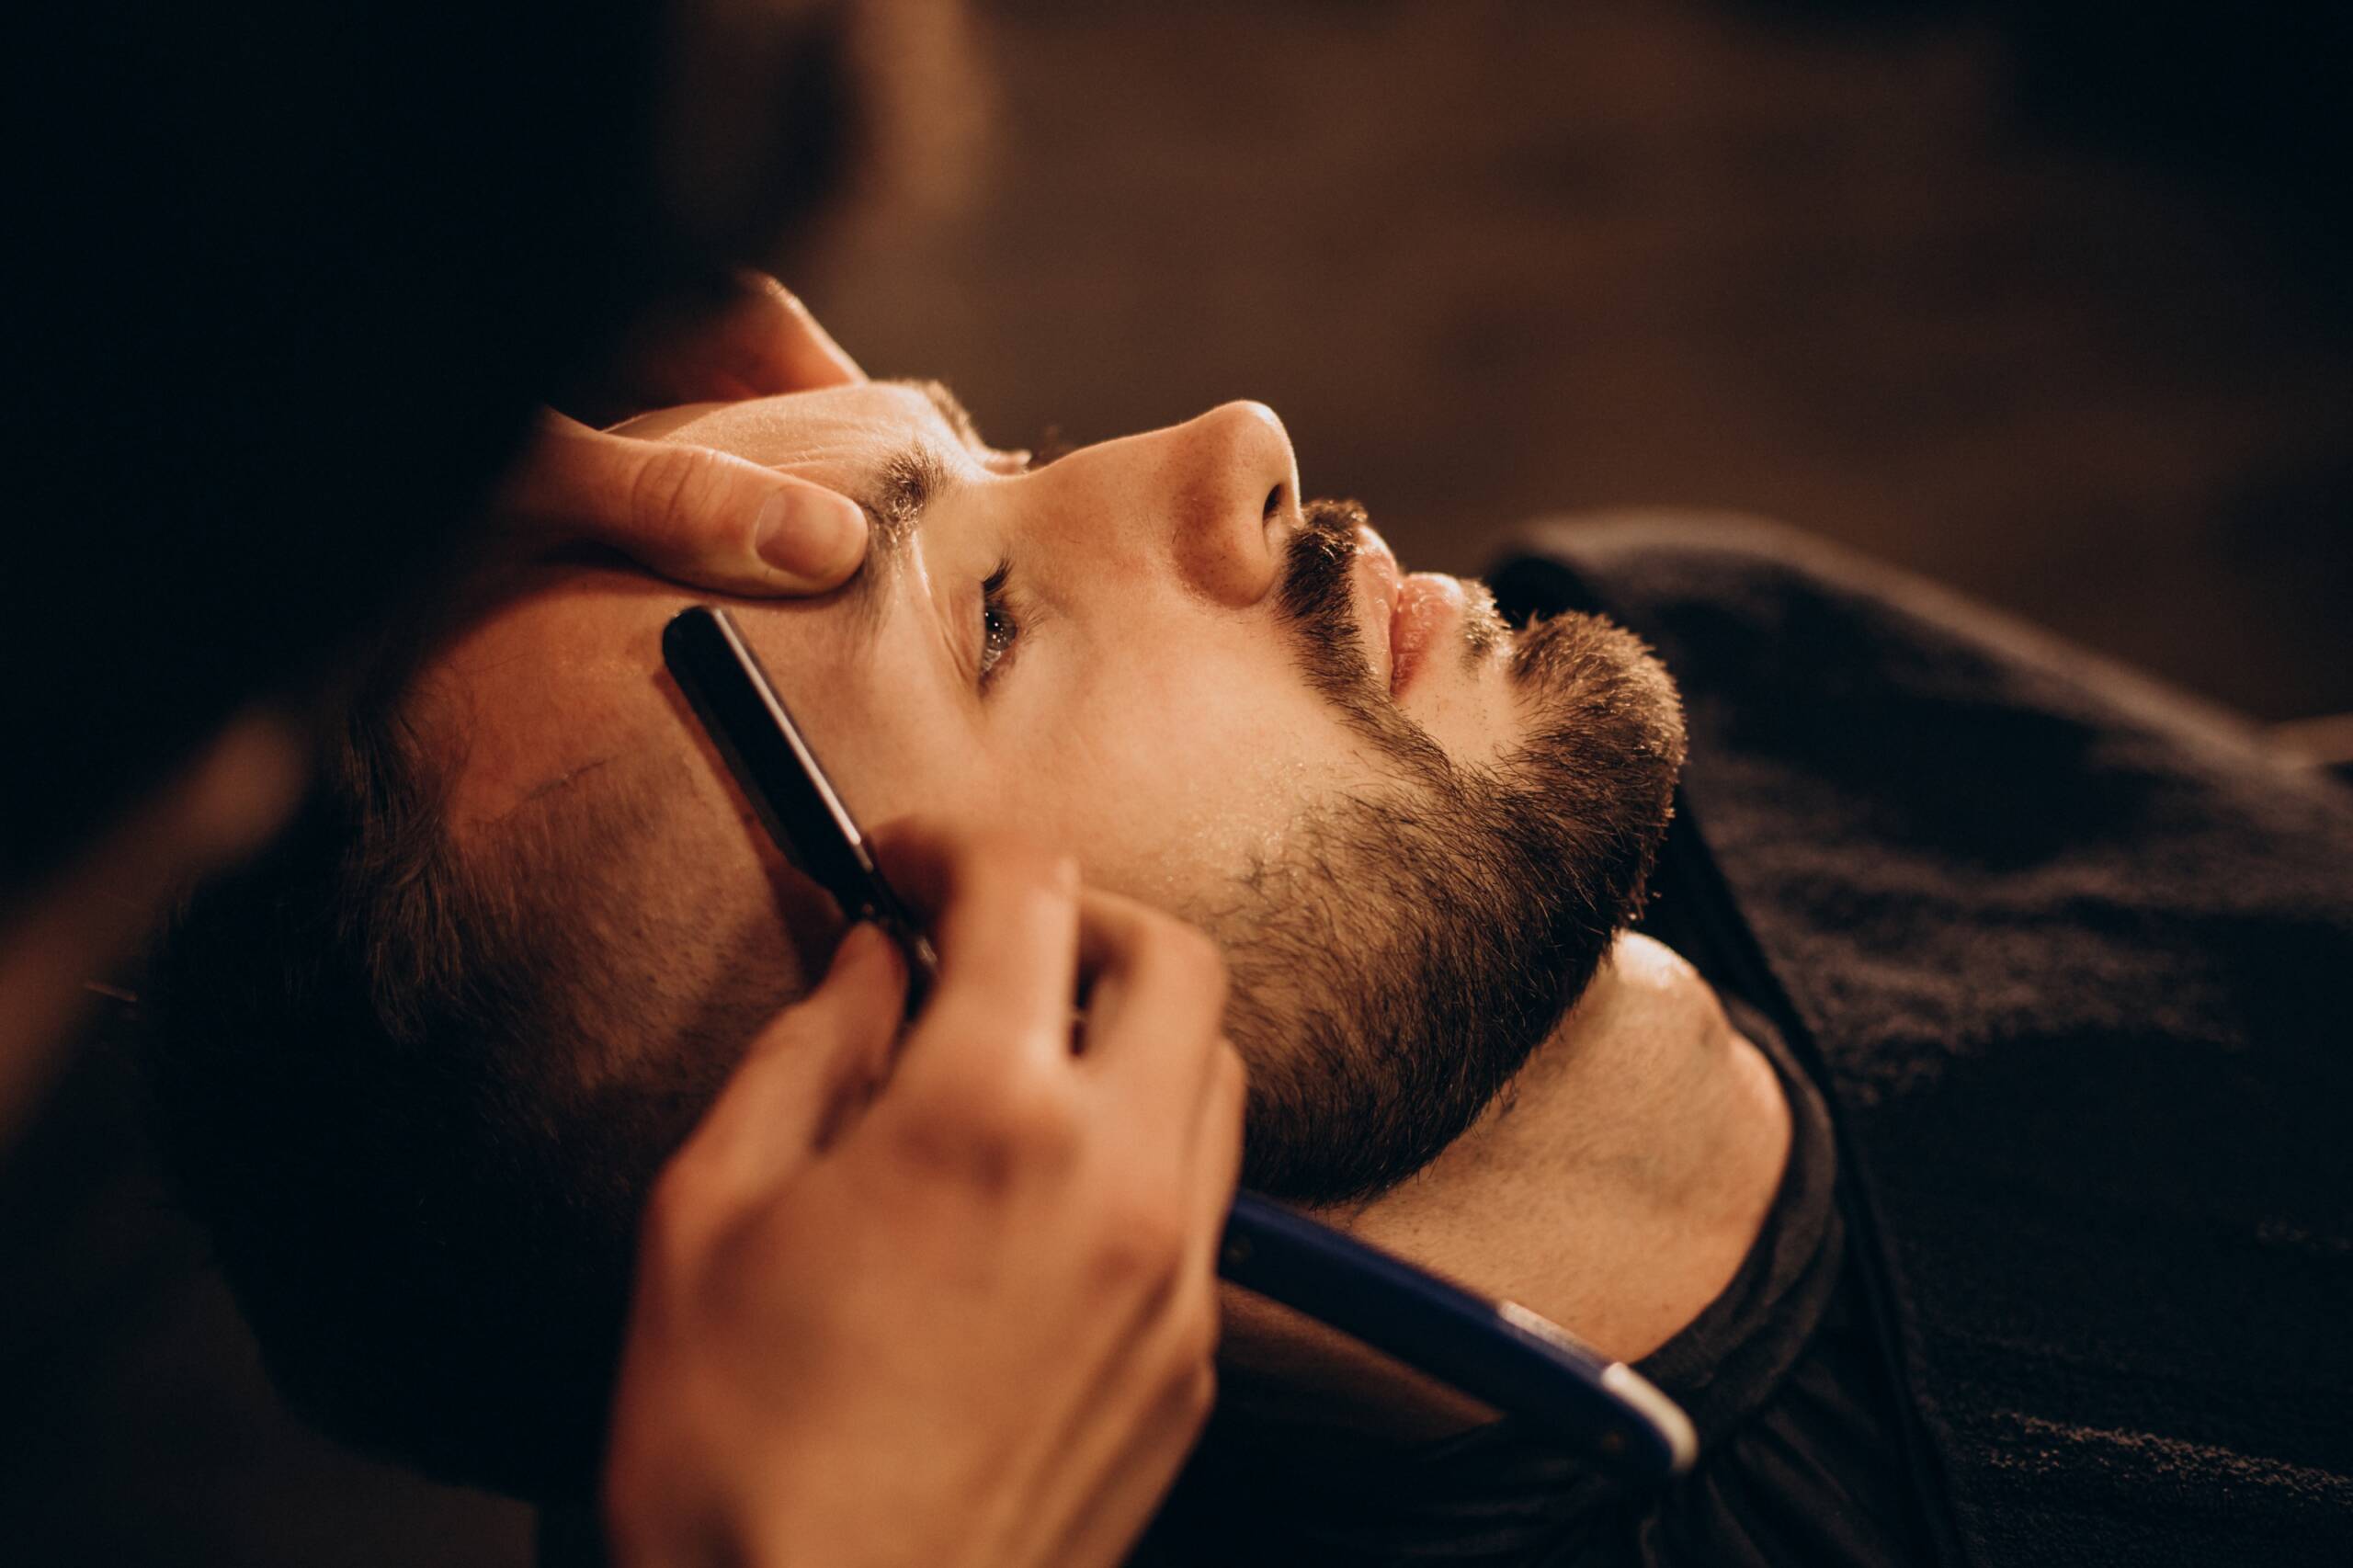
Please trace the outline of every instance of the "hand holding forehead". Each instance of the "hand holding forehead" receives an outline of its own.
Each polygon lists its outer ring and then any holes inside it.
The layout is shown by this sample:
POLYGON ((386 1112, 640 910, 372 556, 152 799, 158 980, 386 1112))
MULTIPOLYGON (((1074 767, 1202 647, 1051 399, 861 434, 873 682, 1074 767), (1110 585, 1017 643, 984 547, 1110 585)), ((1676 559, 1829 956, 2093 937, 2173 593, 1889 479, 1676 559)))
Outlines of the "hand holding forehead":
MULTIPOLYGON (((580 539, 611 547, 673 580, 732 594, 762 597, 829 591, 855 571, 867 547, 865 517, 855 503, 821 487, 708 448, 596 430, 551 412, 519 471, 511 477, 495 514, 504 531, 529 540, 580 539)), ((793 296, 773 279, 752 278, 735 306, 651 363, 657 401, 724 400, 861 384, 865 376, 793 296)))

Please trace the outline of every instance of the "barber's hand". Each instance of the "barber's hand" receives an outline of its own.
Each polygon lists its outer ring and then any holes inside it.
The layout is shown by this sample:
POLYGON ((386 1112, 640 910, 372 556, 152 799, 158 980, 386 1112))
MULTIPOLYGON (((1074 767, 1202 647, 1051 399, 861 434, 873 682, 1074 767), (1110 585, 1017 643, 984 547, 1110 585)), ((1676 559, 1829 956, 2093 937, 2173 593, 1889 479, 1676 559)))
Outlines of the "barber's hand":
POLYGON ((1238 1169, 1243 1071, 1221 1032, 1224 974, 1211 945, 1190 929, 1124 899, 1081 890, 1069 865, 1004 841, 975 846, 900 835, 885 857, 900 887, 938 910, 939 984, 890 1067, 905 984, 899 955, 871 926, 852 931, 818 991, 776 1020, 657 1187, 647 1218, 606 1478, 606 1517, 620 1562, 645 1565, 820 1563, 837 1568, 1077 1568, 1120 1562, 1169 1484, 1209 1409, 1216 1323, 1213 1259, 1238 1169), (1074 1055, 1071 1005, 1082 974, 1092 983, 1081 1052, 1074 1055))
MULTIPOLYGON (((766 596, 823 592, 843 582, 864 557, 868 525, 857 504, 828 490, 711 449, 605 433, 551 411, 498 501, 497 518, 504 531, 528 539, 576 538, 611 546, 671 579, 727 593, 766 596)), ((866 378, 797 299, 774 279, 747 274, 735 303, 704 323, 628 355, 634 406, 736 399, 857 383, 866 378)))

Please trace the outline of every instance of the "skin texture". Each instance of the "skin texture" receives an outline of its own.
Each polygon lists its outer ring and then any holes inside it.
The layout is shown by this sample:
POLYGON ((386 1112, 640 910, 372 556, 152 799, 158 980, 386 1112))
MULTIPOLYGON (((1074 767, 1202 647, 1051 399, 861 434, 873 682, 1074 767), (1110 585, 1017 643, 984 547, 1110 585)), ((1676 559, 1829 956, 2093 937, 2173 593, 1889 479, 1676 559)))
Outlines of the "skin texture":
MULTIPOLYGON (((1227 404, 1185 424, 1080 450, 1033 472, 972 440, 917 387, 870 383, 802 398, 672 412, 631 432, 709 442, 859 497, 888 519, 891 460, 913 443, 929 449, 941 473, 922 527, 873 572, 877 618, 868 644, 857 595, 736 608, 736 616, 857 813, 870 825, 917 812, 961 829, 1002 824, 1069 849, 1089 885, 1181 914, 1214 913, 1250 868, 1283 858, 1297 825, 1322 807, 1378 795, 1395 777, 1380 744, 1313 687, 1279 612, 1283 540, 1300 528, 1297 468, 1279 420, 1260 404, 1227 404), (983 583, 1000 569, 1019 632, 983 684, 983 583)), ((1655 943, 1627 937, 1505 1096, 1416 1177, 1326 1216, 1481 1288, 1526 1301, 1615 1354, 1633 1358, 1665 1342, 1723 1287, 1763 1221, 1787 1151, 1788 1115, 1769 1070, 1687 964, 1655 943)), ((805 921, 810 891, 775 859, 659 668, 658 629, 688 597, 625 574, 569 561, 535 567, 448 650, 429 689, 466 756, 450 804, 460 842, 491 846, 581 790, 623 790, 659 804, 613 856, 611 889, 646 930, 741 929, 748 941, 706 949, 816 974, 833 933, 805 921)), ((1524 742, 1538 714, 1509 676, 1512 636, 1466 637, 1477 592, 1439 579, 1411 579, 1439 606, 1394 704, 1461 770, 1495 769, 1524 742)), ((1267 1304, 1228 1292, 1225 1354, 1298 1390, 1307 1417, 1426 1429, 1467 1418, 1460 1406, 1267 1304)), ((1384 546, 1366 536, 1348 572, 1372 684, 1385 689, 1395 669, 1390 616, 1398 584, 1384 546)), ((716 970, 660 981, 689 997, 728 980, 716 970)))
MULTIPOLYGON (((1335 503, 1299 508, 1290 449, 1270 413, 1245 403, 1030 470, 977 445, 934 389, 866 386, 730 408, 680 423, 680 437, 720 442, 869 499, 881 543, 872 567, 840 596, 801 608, 745 607, 741 619, 858 814, 870 824, 915 809, 953 825, 1006 824, 1076 853, 1091 881, 1200 922, 1246 971, 1233 1027, 1257 1071, 1250 1180, 1297 1201, 1337 1201, 1375 1191, 1410 1174, 1464 1127, 1581 989, 1638 880, 1642 848, 1658 831, 1680 742, 1670 682, 1628 637, 1587 618, 1563 617, 1518 640, 1459 583, 1399 576, 1383 546, 1335 503)), ((468 755, 450 815, 486 852, 547 836, 608 843, 595 865, 521 871, 524 881, 566 885, 538 918, 565 930, 628 931, 565 994, 630 1001, 599 1034, 630 1042, 693 1038, 691 1012, 750 990, 753 1013, 782 1000, 750 979, 780 968, 760 947, 745 854, 722 845, 732 794, 654 663, 655 629, 681 602, 568 561, 525 581, 442 665, 443 734, 468 755), (563 822, 582 803, 630 800, 644 832, 618 845, 608 824, 563 822)), ((821 960, 824 936, 794 915, 813 901, 777 874, 772 924, 794 932, 800 974, 821 960)))
MULTIPOLYGON (((1365 793, 1387 779, 1377 752, 1308 687, 1274 609, 1280 536, 1298 517, 1296 469, 1279 422, 1261 404, 1230 403, 1175 427, 1088 448, 1029 473, 961 439, 919 392, 875 383, 801 398, 738 404, 670 421, 668 432, 876 500, 875 466, 915 439, 941 456, 952 481, 882 585, 881 622, 866 645, 852 595, 733 608, 860 819, 878 824, 919 809, 951 824, 1005 824, 1073 850, 1091 884, 1177 910, 1212 902, 1254 858, 1278 855, 1302 806, 1365 793), (983 692, 978 684, 983 581, 1005 561, 1024 631, 983 692)), ((694 597, 628 572, 567 562, 536 568, 448 650, 434 684, 455 710, 467 757, 449 806, 460 840, 600 771, 640 772, 676 797, 662 830, 708 846, 743 815, 659 667, 659 627, 694 597)), ((1474 665, 1433 659, 1405 696, 1405 707, 1453 756, 1493 760, 1520 727, 1499 657, 1474 665)), ((1376 675, 1386 679, 1388 605, 1369 557, 1356 585, 1376 675)))
MULTIPOLYGON (((912 832, 893 841, 893 870, 938 917, 951 971, 903 1051, 892 1094, 870 1115, 855 1114, 900 1023, 902 975, 881 940, 844 945, 834 982, 773 1021, 654 1199, 607 1483, 617 1562, 669 1565, 807 1562, 1006 1567, 1116 1562, 1159 1500, 1208 1408, 1215 1319, 1211 1252, 1237 1159, 1242 1070, 1217 1027, 1222 980, 1208 943, 1172 919, 1079 887, 1069 861, 996 836, 912 832), (1067 999, 1083 973, 1100 997, 1084 1062, 1068 1053, 1067 999), (813 1247, 834 1257, 820 1289, 803 1266, 813 1247)), ((300 795, 303 740, 283 718, 247 714, 56 883, 0 904, 0 1133, 75 1012, 75 997, 184 880, 248 851, 270 834, 300 795)), ((864 518, 824 538, 840 499, 722 452, 588 431, 555 418, 493 520, 499 539, 524 551, 594 542, 676 579, 741 595, 804 592, 837 584, 863 557, 864 518)), ((854 384, 864 379, 781 287, 755 279, 742 309, 672 366, 657 397, 854 384)))
POLYGON ((652 1196, 603 1493, 619 1560, 634 1564, 1081 1565, 1119 1562, 1165 1491, 1210 1407, 1215 1324, 1213 1250, 1239 1156, 1240 1063, 1217 1033, 1224 983, 1208 940, 1161 915, 1080 885, 1074 863, 1002 837, 898 833, 882 846, 892 876, 932 915, 942 964, 938 990, 895 1051, 906 976, 893 949, 870 926, 844 940, 824 985, 767 1028, 652 1196), (1083 982, 1093 998, 1078 1051, 1072 1051, 1070 999, 1083 982), (859 1107, 888 1064, 888 1090, 859 1107))

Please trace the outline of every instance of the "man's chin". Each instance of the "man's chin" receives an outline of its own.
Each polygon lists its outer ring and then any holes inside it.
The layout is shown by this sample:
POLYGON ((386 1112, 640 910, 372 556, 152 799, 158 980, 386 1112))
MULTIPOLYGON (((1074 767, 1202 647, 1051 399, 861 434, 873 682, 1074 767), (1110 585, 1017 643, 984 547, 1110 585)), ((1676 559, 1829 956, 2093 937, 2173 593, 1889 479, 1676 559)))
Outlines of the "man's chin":
MULTIPOLYGON (((1210 925, 1226 948, 1234 982, 1233 1034, 1254 1069, 1245 1180, 1277 1196, 1320 1205, 1377 1195, 1422 1168, 1467 1129, 1585 990, 1616 932, 1632 918, 1669 816, 1685 744, 1679 704, 1667 673, 1631 633, 1590 616, 1542 621, 1493 650, 1518 702, 1525 727, 1496 767, 1412 769, 1391 789, 1338 802, 1299 824, 1285 860, 1260 869, 1228 915, 1210 925)), ((1420 731, 1417 744, 1435 751, 1440 737, 1420 731)))
POLYGON ((1685 744, 1680 695, 1670 674, 1638 636, 1603 617, 1579 612, 1565 612, 1538 619, 1508 636, 1506 658, 1511 684, 1541 729, 1566 723, 1593 733, 1620 751, 1672 755, 1678 767, 1685 744))

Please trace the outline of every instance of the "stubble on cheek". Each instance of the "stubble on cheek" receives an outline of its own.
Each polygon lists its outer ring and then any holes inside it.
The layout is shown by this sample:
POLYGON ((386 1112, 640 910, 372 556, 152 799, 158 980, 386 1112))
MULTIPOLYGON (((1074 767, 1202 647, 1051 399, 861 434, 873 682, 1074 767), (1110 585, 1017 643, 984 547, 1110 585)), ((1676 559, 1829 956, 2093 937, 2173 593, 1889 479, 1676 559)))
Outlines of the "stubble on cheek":
POLYGON ((1282 860, 1302 819, 1354 792, 1375 787, 1393 769, 1308 684, 1292 662, 1290 640, 1259 624, 1222 641, 1216 629, 1188 625, 1188 656, 1115 663, 1090 671, 1081 701, 1058 712, 1041 743, 1029 748, 1007 785, 1007 806, 1047 837, 1077 852, 1088 881, 1195 922, 1253 867, 1282 860))
POLYGON ((1296 856, 1303 826, 1375 777, 1349 747, 1321 756, 1302 751, 1279 755, 1264 743, 1184 754, 1172 748, 1157 766, 1131 771, 1124 782, 1104 786, 1062 820, 1091 881, 1199 925, 1232 906, 1234 889, 1255 880, 1266 867, 1289 864, 1296 856))
POLYGON ((1227 950, 1234 984, 1227 1025, 1253 1072, 1245 1181, 1304 1203, 1347 1203, 1380 1191, 1422 1167, 1477 1118, 1581 993, 1614 932, 1638 910, 1650 858, 1665 826, 1684 743, 1672 682, 1631 637, 1589 619, 1537 629, 1505 695, 1536 698, 1529 735, 1498 767, 1459 766, 1417 748, 1399 748, 1381 788, 1340 796, 1333 809, 1305 813, 1277 853, 1263 857, 1199 915, 1227 950))

